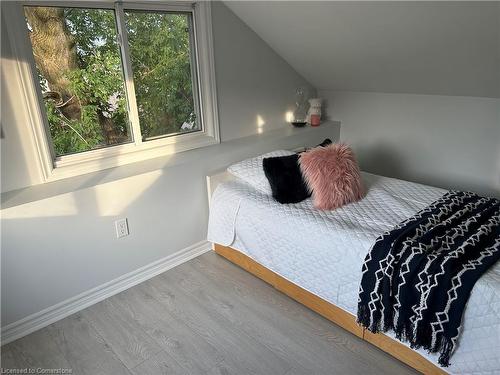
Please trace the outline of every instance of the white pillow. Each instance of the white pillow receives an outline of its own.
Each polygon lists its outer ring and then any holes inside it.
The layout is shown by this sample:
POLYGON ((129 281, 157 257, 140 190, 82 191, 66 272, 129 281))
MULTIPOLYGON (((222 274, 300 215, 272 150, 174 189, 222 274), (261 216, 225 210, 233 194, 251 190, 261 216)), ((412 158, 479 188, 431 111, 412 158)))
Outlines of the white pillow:
POLYGON ((256 189, 265 194, 271 195, 272 193, 270 185, 263 169, 263 159, 270 157, 285 156, 294 154, 294 152, 285 150, 278 150, 255 157, 250 158, 234 164, 228 167, 227 171, 236 177, 244 181, 252 186, 256 189))

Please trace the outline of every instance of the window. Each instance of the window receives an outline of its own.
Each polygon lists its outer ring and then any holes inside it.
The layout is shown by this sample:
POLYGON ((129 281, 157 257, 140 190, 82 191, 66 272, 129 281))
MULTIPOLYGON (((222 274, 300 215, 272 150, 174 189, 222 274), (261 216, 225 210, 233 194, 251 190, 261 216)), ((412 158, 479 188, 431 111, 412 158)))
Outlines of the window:
POLYGON ((187 13, 164 13, 137 11, 125 11, 125 20, 136 95, 141 132, 143 140, 151 140, 168 135, 174 135, 181 132, 189 132, 201 130, 197 117, 196 73, 194 69, 192 48, 193 44, 191 15, 187 13))
POLYGON ((48 123, 48 128, 54 151, 56 157, 131 142, 132 138, 129 125, 120 51, 118 46, 114 10, 29 6, 25 6, 24 11, 37 72, 38 79, 48 123))
POLYGON ((58 3, 30 2, 22 5, 23 26, 30 65, 31 86, 35 90, 25 90, 38 104, 37 116, 32 116, 39 150, 47 180, 89 172, 178 151, 200 147, 218 142, 217 114, 211 40, 210 4, 172 3, 163 4, 141 3, 93 3, 65 2, 62 8, 58 3))

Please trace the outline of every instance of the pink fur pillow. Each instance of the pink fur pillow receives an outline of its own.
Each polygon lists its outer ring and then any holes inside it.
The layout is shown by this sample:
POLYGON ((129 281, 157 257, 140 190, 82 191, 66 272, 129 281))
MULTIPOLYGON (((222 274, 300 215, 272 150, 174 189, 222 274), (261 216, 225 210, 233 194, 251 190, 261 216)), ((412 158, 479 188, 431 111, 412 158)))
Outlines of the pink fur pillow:
POLYGON ((333 144, 326 147, 321 147, 315 148, 302 154, 299 160, 302 173, 307 184, 312 193, 313 201, 316 208, 324 210, 332 210, 346 204, 360 200, 364 194, 359 168, 354 154, 351 148, 345 144, 333 144))

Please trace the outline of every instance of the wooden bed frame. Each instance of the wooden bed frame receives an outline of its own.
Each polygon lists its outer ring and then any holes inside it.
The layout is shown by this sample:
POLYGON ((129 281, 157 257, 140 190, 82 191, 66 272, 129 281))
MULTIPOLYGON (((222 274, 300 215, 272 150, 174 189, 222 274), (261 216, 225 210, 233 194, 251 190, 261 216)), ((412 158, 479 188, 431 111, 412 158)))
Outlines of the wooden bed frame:
POLYGON ((355 316, 317 296, 312 293, 289 281, 255 261, 241 252, 230 247, 224 246, 214 243, 213 248, 216 253, 271 285, 278 290, 355 335, 365 340, 393 356, 411 367, 424 374, 435 375, 444 375, 448 373, 435 365, 416 352, 399 342, 383 334, 374 334, 368 331, 357 324, 355 316))

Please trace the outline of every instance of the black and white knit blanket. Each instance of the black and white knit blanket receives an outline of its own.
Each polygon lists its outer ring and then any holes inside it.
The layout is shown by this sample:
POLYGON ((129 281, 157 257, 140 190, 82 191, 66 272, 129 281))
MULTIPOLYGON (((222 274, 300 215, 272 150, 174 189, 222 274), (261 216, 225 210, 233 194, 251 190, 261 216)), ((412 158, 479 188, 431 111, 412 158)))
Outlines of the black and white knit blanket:
POLYGON ((450 357, 456 346, 460 331, 463 312, 474 284, 500 257, 500 200, 493 198, 486 198, 470 193, 450 191, 414 216, 404 221, 395 228, 379 237, 366 257, 363 267, 358 303, 357 322, 372 332, 394 330, 398 339, 407 341, 412 348, 421 348, 440 353, 439 364, 448 367, 450 357))

